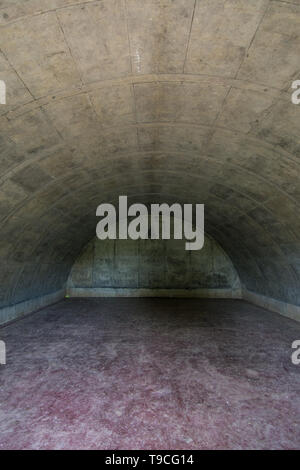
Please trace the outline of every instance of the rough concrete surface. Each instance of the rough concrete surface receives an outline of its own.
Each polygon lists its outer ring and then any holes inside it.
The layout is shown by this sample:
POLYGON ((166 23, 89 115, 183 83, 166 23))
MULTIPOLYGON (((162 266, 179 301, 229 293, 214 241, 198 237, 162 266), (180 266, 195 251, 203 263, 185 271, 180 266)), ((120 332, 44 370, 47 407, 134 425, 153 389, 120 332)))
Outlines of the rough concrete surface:
POLYGON ((300 449, 300 368, 291 363, 291 343, 300 336, 300 324, 242 301, 223 300, 159 299, 80 299, 64 301, 1 329, 0 336, 7 344, 7 365, 1 366, 0 415, 0 448, 13 449, 300 449))
POLYGON ((7 83, 7 106, 0 105, 0 260, 0 306, 5 307, 60 290, 66 282, 70 269, 82 249, 95 234, 95 209, 102 202, 116 201, 120 194, 127 194, 132 202, 159 202, 204 203, 206 207, 206 230, 225 250, 231 258, 245 288, 258 294, 300 306, 299 207, 300 106, 291 103, 292 81, 300 78, 299 66, 300 30, 300 2, 272 0, 41 0, 1 0, 0 5, 0 78, 7 83))
POLYGON ((102 241, 95 238, 85 247, 72 268, 67 284, 69 288, 105 288, 176 289, 223 289, 234 290, 240 288, 240 282, 237 274, 229 258, 220 247, 210 237, 205 237, 203 250, 185 252, 185 240, 108 240, 102 241))

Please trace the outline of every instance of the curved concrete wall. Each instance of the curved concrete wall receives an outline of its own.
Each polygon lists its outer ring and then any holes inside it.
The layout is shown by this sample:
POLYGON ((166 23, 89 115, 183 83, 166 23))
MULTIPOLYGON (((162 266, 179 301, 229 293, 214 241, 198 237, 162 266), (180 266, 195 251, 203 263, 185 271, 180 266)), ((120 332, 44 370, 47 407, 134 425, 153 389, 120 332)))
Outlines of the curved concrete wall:
POLYGON ((67 285, 72 294, 76 293, 74 289, 80 289, 79 294, 104 294, 106 289, 127 289, 129 296, 133 289, 155 289, 154 293, 159 293, 159 289, 177 290, 190 289, 202 289, 204 293, 212 289, 224 291, 229 297, 232 292, 240 290, 240 284, 238 276, 229 258, 219 246, 210 237, 206 237, 203 249, 199 251, 185 251, 185 240, 108 240, 102 241, 95 238, 84 249, 72 268, 67 285))
POLYGON ((119 194, 127 194, 135 202, 204 203, 206 207, 206 229, 221 245, 230 256, 244 285, 250 290, 275 299, 300 305, 300 229, 299 206, 300 107, 291 103, 291 82, 299 78, 300 18, 300 0, 285 2, 273 0, 34 0, 2 0, 0 7, 0 79, 7 83, 7 105, 0 105, 0 306, 4 307, 58 290, 65 284, 71 267, 84 246, 95 234, 97 204, 116 200, 119 194))

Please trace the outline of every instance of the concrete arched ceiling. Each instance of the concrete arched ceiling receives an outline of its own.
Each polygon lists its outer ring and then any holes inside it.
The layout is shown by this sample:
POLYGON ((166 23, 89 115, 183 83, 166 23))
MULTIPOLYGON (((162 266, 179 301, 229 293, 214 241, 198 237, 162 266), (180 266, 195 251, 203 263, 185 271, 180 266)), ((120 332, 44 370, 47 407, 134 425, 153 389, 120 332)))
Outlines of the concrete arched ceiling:
POLYGON ((59 289, 81 248, 95 233, 95 209, 100 202, 116 200, 119 194, 125 194, 140 202, 179 202, 206 203, 206 230, 218 240, 231 257, 247 289, 295 304, 300 304, 299 282, 300 278, 300 107, 291 103, 291 82, 300 78, 300 0, 288 2, 268 0, 28 0, 1 0, 0 5, 0 78, 7 84, 7 105, 0 105, 0 219, 0 307, 59 289))

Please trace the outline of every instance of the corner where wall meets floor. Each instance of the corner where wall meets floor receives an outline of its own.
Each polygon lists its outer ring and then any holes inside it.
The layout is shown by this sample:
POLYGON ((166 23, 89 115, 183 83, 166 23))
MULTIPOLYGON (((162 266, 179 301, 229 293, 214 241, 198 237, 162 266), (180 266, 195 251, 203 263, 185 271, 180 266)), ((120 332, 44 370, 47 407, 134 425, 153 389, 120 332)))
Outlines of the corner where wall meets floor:
POLYGON ((205 290, 156 290, 154 291, 142 289, 133 290, 119 289, 100 289, 90 292, 84 289, 84 293, 79 289, 74 290, 65 288, 59 291, 40 297, 29 300, 0 310, 0 327, 48 306, 52 305, 64 299, 79 298, 137 297, 142 298, 152 297, 161 298, 170 298, 229 299, 244 300, 254 305, 261 307, 266 310, 277 313, 281 315, 294 320, 300 323, 300 307, 262 296, 258 294, 248 291, 244 288, 232 292, 219 290, 218 292, 205 290))

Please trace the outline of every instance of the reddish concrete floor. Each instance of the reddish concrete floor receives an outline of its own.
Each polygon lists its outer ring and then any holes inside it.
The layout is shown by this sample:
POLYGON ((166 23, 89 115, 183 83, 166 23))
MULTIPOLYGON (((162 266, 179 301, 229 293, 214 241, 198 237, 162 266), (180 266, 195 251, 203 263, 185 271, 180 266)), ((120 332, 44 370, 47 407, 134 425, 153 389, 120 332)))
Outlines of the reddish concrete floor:
POLYGON ((81 299, 64 301, 1 329, 0 338, 6 341, 8 351, 7 366, 0 366, 0 448, 5 449, 258 449, 276 448, 295 449, 300 447, 300 367, 291 364, 291 342, 300 338, 300 324, 241 301, 145 299, 81 299))

